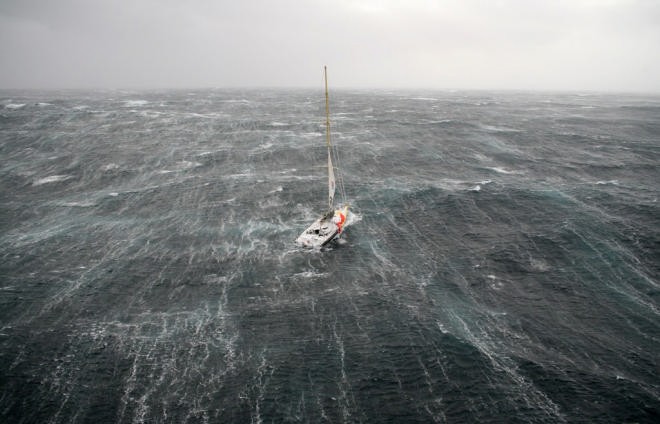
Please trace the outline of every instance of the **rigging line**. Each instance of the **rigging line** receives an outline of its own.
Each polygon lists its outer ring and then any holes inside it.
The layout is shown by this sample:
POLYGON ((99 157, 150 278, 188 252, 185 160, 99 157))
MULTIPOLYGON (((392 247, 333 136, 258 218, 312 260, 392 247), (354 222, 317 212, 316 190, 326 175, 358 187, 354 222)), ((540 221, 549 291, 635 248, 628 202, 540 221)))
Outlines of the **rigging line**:
POLYGON ((346 196, 344 183, 342 169, 339 157, 339 149, 334 144, 331 146, 331 150, 334 164, 333 169, 335 172, 335 177, 340 193, 342 197, 342 202, 346 205, 346 196))
POLYGON ((343 175, 341 166, 339 158, 339 154, 338 150, 335 146, 333 149, 334 159, 336 163, 336 177, 339 188, 340 193, 342 197, 342 202, 346 205, 346 195, 344 186, 343 175))
POLYGON ((329 95, 327 77, 327 66, 324 66, 325 103, 326 117, 326 142, 327 146, 330 151, 336 165, 333 165, 333 172, 336 171, 335 179, 342 197, 342 202, 346 205, 346 197, 342 173, 337 149, 331 142, 330 114, 329 109, 329 95))

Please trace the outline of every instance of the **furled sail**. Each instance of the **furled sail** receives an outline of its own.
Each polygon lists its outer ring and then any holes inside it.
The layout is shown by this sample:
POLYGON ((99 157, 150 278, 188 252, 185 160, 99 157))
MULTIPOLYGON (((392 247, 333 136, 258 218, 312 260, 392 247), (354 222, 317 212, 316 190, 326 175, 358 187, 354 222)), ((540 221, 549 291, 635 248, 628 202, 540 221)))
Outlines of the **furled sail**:
POLYGON ((331 148, 332 147, 328 146, 328 172, 329 178, 328 182, 329 186, 329 210, 332 211, 333 209, 335 190, 336 186, 335 179, 331 157, 331 148))

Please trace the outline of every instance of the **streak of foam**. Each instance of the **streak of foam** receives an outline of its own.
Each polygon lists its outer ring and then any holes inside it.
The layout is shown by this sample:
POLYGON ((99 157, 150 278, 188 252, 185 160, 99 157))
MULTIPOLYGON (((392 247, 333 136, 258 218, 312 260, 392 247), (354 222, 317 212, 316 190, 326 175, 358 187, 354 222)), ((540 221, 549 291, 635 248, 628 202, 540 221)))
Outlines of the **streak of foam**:
POLYGON ((42 185, 47 184, 64 181, 69 179, 73 177, 66 175, 53 175, 51 176, 45 177, 34 181, 32 185, 34 186, 38 186, 42 185))
POLYGON ((125 380, 118 415, 118 421, 144 422, 149 417, 161 413, 164 420, 169 414, 169 404, 176 405, 178 399, 186 399, 190 401, 188 412, 190 419, 209 421, 207 400, 206 395, 215 391, 224 385, 226 375, 235 371, 235 345, 237 336, 225 310, 226 295, 222 295, 216 312, 209 304, 203 308, 188 312, 141 314, 138 321, 132 324, 113 322, 100 323, 96 326, 93 337, 101 342, 110 338, 119 340, 118 351, 132 358, 131 370, 125 380), (219 349, 224 353, 220 362, 216 354, 219 349), (197 379, 200 374, 206 375, 204 379, 197 379), (182 387, 187 392, 181 393, 182 387), (161 410, 155 410, 159 405, 161 410))
POLYGON ((335 321, 333 328, 333 335, 335 342, 337 351, 339 355, 340 369, 340 378, 337 384, 340 394, 340 399, 338 399, 340 406, 343 419, 343 422, 350 422, 351 410, 354 409, 356 403, 351 390, 351 385, 345 367, 345 352, 343 340, 337 330, 337 322, 335 321))
POLYGON ((297 273, 292 276, 295 279, 301 279, 305 280, 310 279, 315 279, 323 277, 327 275, 327 273, 321 273, 313 271, 302 271, 304 272, 297 273))
POLYGON ((135 244, 140 242, 134 239, 128 242, 124 240, 109 245, 109 249, 104 253, 102 257, 89 268, 85 268, 81 274, 74 280, 70 281, 66 284, 46 301, 39 313, 28 319, 31 320, 38 318, 38 317, 51 311, 56 307, 74 297, 80 288, 86 285, 89 281, 93 280, 100 270, 102 269, 115 258, 120 257, 129 257, 128 252, 132 250, 135 244))
MULTIPOLYGON (((610 278, 603 276, 600 267, 595 267, 589 263, 585 265, 592 273, 593 275, 598 276, 598 280, 605 282, 608 287, 624 298, 630 299, 634 304, 643 306, 654 313, 656 316, 660 315, 660 311, 654 303, 647 300, 646 296, 638 291, 634 286, 626 283, 626 276, 622 274, 617 268, 612 265, 612 261, 607 256, 606 250, 620 252, 621 248, 617 245, 607 245, 611 242, 605 241, 603 246, 596 242, 589 239, 581 230, 570 225, 566 227, 580 239, 582 243, 598 256, 600 264, 605 264, 605 268, 613 275, 618 276, 614 281, 610 278)), ((650 285, 657 289, 660 285, 649 276, 635 266, 627 268, 635 274, 646 281, 650 285)), ((636 262, 640 262, 631 254, 629 254, 636 262)))
POLYGON ((500 174, 515 175, 520 175, 525 173, 523 171, 515 170, 511 170, 500 167, 490 167, 488 168, 500 174))
MULTIPOLYGON (((452 311, 448 313, 450 320, 453 321, 459 334, 484 355, 495 369, 504 372, 517 389, 516 395, 521 397, 530 408, 538 408, 543 411, 549 417, 557 422, 565 422, 565 418, 561 412, 559 406, 555 403, 524 376, 517 371, 517 367, 514 361, 505 354, 499 353, 498 343, 496 337, 492 338, 484 329, 480 330, 479 336, 475 334, 464 320, 456 313, 452 311)), ((496 328, 498 326, 497 322, 493 322, 496 328)))
MULTIPOLYGON (((259 424, 263 423, 263 419, 261 415, 261 405, 264 399, 268 384, 274 371, 273 367, 269 367, 266 358, 265 352, 262 352, 261 360, 259 365, 256 370, 256 374, 254 378, 254 385, 257 392, 253 401, 251 416, 251 423, 259 424)), ((245 393, 242 397, 249 398, 245 393)))

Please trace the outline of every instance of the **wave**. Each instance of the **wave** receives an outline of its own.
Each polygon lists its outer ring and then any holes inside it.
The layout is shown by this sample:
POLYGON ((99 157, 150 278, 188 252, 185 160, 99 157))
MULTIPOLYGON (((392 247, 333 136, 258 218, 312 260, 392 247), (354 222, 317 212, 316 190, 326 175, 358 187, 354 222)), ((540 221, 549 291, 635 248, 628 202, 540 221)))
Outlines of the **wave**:
POLYGON ((86 202, 82 201, 84 202, 64 202, 57 204, 60 206, 66 207, 85 208, 97 206, 97 204, 93 202, 86 202))
POLYGON ((490 125, 482 124, 484 125, 480 125, 480 128, 487 131, 491 132, 502 133, 516 132, 520 132, 522 131, 517 129, 506 127, 501 127, 490 125))
POLYGON ((101 170, 104 171, 110 171, 115 170, 120 168, 120 166, 115 163, 110 163, 101 167, 101 170))
POLYGON ((140 107, 149 104, 149 101, 145 100, 137 99, 135 100, 128 100, 124 101, 124 105, 127 107, 140 107))
POLYGON ((492 183, 492 180, 485 180, 479 182, 474 186, 469 189, 468 190, 468 191, 477 192, 481 191, 482 187, 488 184, 492 183))
POLYGON ((34 181, 32 184, 34 186, 38 186, 42 185, 47 184, 64 181, 69 179, 73 177, 66 175, 53 175, 51 176, 45 177, 34 181))
POLYGON ((500 167, 488 167, 488 169, 490 169, 498 173, 502 174, 513 175, 517 175, 524 174, 524 172, 523 171, 515 170, 510 170, 500 167))
POLYGON ((268 192, 268 194, 272 194, 280 192, 281 192, 285 189, 281 186, 279 186, 274 189, 268 192))
POLYGON ((3 421, 25 416, 71 422, 95 400, 85 394, 118 387, 104 411, 88 413, 89 419, 132 421, 288 421, 451 421, 592 422, 606 416, 613 422, 651 422, 658 400, 653 371, 657 314, 657 167, 652 168, 658 137, 653 113, 604 105, 593 122, 561 121, 576 109, 571 104, 533 111, 538 97, 505 97, 504 105, 472 106, 474 99, 436 92, 411 92, 441 99, 435 103, 360 93, 339 92, 337 109, 354 115, 337 123, 336 139, 351 207, 344 236, 325 251, 305 251, 293 241, 326 208, 327 181, 322 121, 312 116, 323 109, 322 101, 305 106, 300 92, 269 97, 256 92, 213 92, 202 101, 182 97, 186 93, 121 93, 65 97, 41 108, 33 105, 53 94, 43 93, 0 101, 3 129, 3 217, 0 250, 4 283, 2 330, 5 361, 18 381, 3 393, 3 421), (150 99, 146 108, 125 109, 124 99, 150 99), (520 127, 526 137, 486 132, 507 130, 520 127), (70 110, 83 103, 105 115, 70 110), (611 140, 590 141, 589 134, 612 133, 611 140), (222 119, 198 119, 216 110, 223 114, 222 119), (223 103, 246 96, 251 105, 223 103), (7 103, 28 105, 14 112, 4 108, 7 103), (289 122, 292 128, 274 128, 270 122, 289 122), (581 135, 580 139, 561 137, 560 130, 581 135), (165 116, 150 118, 152 109, 165 111, 165 116), (40 385, 29 384, 38 368, 40 385), (374 111, 398 110, 396 117, 374 111))
POLYGON ((179 172, 203 166, 201 163, 197 162, 185 161, 178 161, 172 169, 165 169, 157 172, 161 174, 166 174, 170 173, 179 172))

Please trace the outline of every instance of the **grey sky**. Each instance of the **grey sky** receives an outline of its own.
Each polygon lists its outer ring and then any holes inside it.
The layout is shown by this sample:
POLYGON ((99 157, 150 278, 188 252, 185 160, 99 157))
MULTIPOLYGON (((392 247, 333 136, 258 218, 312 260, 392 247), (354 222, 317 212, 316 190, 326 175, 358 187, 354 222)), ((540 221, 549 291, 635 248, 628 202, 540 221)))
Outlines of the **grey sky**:
POLYGON ((660 92, 660 0, 230 0, 0 0, 0 88, 85 88, 318 87, 321 68, 327 63, 333 87, 523 89, 631 91, 660 92))

